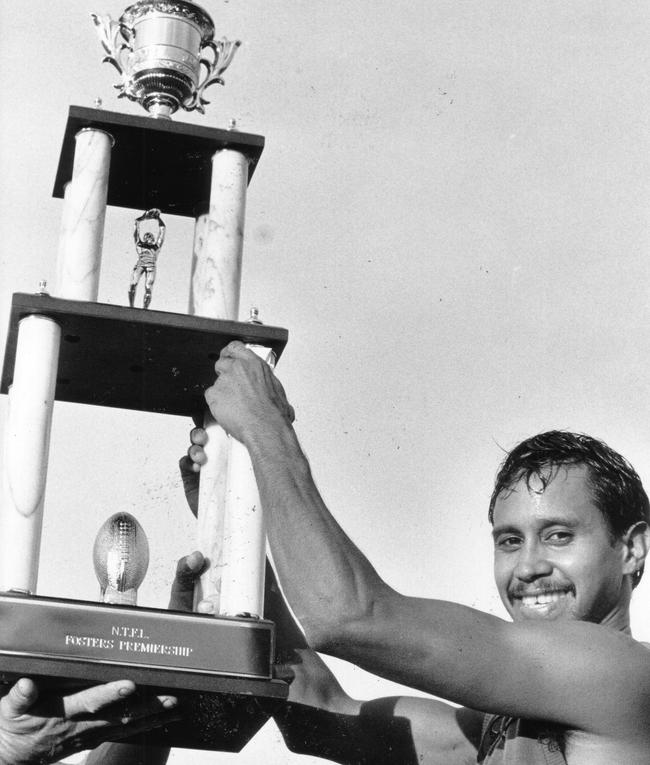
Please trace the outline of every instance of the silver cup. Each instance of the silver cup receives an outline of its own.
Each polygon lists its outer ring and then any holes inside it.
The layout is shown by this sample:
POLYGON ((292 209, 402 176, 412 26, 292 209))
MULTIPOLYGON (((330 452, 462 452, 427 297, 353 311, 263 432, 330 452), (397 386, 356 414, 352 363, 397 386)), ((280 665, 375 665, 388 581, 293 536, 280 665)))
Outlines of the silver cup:
POLYGON ((154 117, 169 117, 180 108, 190 111, 196 110, 204 114, 204 105, 208 103, 202 93, 213 83, 225 84, 221 76, 232 60, 240 41, 214 40, 214 25, 209 15, 195 3, 179 0, 139 0, 124 11, 117 23, 109 16, 92 15, 102 46, 107 54, 103 60, 114 65, 121 75, 121 82, 114 86, 120 91, 119 96, 138 102, 154 117))

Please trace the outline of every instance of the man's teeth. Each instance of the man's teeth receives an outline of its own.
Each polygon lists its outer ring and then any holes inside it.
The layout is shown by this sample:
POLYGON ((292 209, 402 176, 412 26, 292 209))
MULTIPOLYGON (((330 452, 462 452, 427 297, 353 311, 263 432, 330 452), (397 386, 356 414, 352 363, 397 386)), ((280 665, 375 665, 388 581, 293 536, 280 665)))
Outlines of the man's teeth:
POLYGON ((522 605, 526 607, 531 607, 541 605, 545 605, 557 602, 567 594, 564 592, 553 592, 551 593, 542 593, 534 595, 524 595, 521 597, 522 605))

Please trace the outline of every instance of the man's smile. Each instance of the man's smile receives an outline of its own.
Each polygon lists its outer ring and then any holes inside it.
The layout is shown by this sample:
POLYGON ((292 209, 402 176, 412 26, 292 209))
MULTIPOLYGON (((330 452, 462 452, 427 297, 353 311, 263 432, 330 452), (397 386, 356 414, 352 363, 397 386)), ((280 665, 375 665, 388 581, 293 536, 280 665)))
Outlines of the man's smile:
POLYGON ((510 601, 517 610, 520 616, 524 618, 548 618, 565 609, 569 600, 575 593, 573 587, 568 586, 563 588, 520 589, 514 593, 510 593, 510 601))

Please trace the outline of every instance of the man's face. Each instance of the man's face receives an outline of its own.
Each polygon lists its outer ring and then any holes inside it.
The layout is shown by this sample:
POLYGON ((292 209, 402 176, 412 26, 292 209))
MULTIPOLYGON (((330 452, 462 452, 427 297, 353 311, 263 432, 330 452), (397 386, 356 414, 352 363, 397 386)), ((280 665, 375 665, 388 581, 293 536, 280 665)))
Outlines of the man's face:
POLYGON ((620 541, 613 541, 604 517, 593 501, 587 480, 587 468, 583 466, 561 467, 544 490, 540 479, 532 477, 529 486, 521 479, 511 492, 506 491, 499 495, 494 508, 495 579, 502 601, 514 621, 574 619, 609 624, 618 629, 627 629, 629 592, 624 585, 624 544, 620 541))

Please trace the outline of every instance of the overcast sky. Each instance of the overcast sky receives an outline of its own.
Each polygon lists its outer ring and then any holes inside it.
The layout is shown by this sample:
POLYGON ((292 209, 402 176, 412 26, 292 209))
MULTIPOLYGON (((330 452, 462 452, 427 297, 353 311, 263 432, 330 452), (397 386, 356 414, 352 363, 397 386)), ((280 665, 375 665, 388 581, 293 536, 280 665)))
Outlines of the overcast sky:
MULTIPOLYGON (((288 327, 291 339, 277 370, 297 410, 297 428, 324 497, 338 519, 393 587, 415 595, 452 599, 503 615, 493 591, 487 503, 503 450, 541 429, 568 428, 601 437, 629 458, 650 485, 650 373, 648 119, 650 10, 646 2, 443 0, 332 2, 205 0, 218 34, 243 40, 222 87, 212 87, 206 116, 179 114, 174 120, 223 127, 234 117, 241 130, 266 136, 266 147, 249 189, 241 305, 244 316, 253 303, 266 323, 288 327)), ((5 337, 11 292, 36 290, 39 279, 53 280, 62 201, 50 197, 69 105, 91 106, 98 95, 106 109, 137 114, 142 108, 114 96, 115 70, 101 63, 102 53, 89 16, 91 11, 119 16, 125 6, 116 2, 5 0, 0 5, 0 74, 3 90, 0 118, 0 332, 5 337)), ((91 552, 95 533, 108 516, 122 509, 136 514, 150 538, 152 564, 139 596, 142 605, 164 606, 174 560, 193 546, 192 520, 185 508, 175 464, 186 447, 189 421, 58 403, 54 419, 39 592, 95 599, 91 552)), ((151 308, 176 312, 187 310, 192 236, 191 220, 166 215, 167 232, 151 308)), ((107 213, 100 301, 124 305, 135 255, 130 231, 137 212, 113 208, 107 213)), ((271 724, 237 758, 238 764, 312 762, 287 753, 271 724)), ((367 698, 392 692, 396 687, 338 663, 332 663, 349 693, 367 698)), ((643 582, 634 598, 635 635, 650 640, 650 582, 643 582)), ((214 755, 175 752, 174 764, 215 762, 214 755)), ((5 396, 0 398, 0 427, 6 420, 5 396)))

